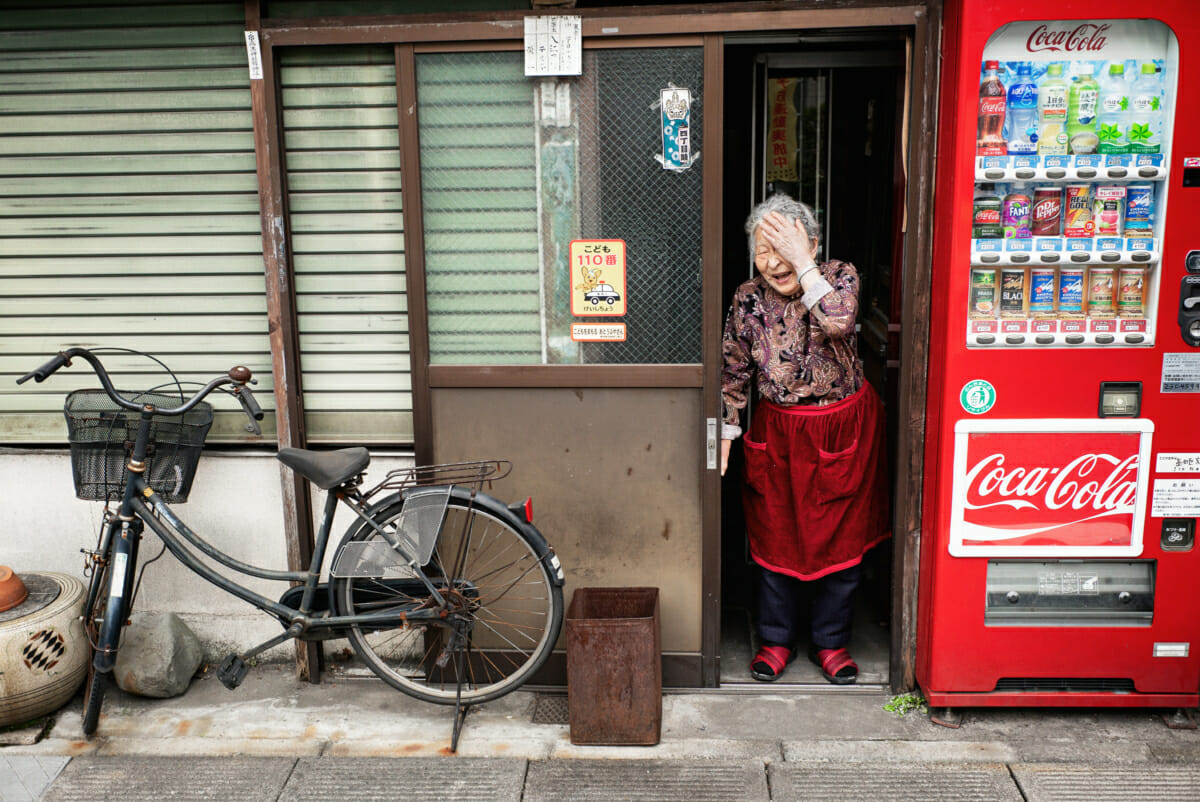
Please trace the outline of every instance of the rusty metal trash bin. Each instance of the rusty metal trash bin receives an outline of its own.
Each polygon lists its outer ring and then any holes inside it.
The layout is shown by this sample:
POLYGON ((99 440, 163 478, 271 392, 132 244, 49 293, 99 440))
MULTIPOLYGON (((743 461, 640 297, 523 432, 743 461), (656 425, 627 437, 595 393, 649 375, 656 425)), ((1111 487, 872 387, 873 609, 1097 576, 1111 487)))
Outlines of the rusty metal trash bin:
POLYGON ((658 588, 634 587, 630 588, 580 588, 574 592, 565 620, 570 740, 575 745, 655 745, 660 741, 662 709, 662 675, 658 588))

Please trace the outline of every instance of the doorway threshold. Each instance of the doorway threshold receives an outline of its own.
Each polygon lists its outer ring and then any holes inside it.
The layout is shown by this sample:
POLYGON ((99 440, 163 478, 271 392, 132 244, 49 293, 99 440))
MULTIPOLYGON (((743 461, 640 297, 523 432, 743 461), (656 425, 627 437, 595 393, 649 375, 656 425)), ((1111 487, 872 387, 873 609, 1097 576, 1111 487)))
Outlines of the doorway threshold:
POLYGON ((874 692, 890 687, 890 648, 888 630, 870 615, 866 605, 861 603, 856 608, 852 638, 848 648, 859 668, 858 681, 850 685, 835 685, 824 680, 817 666, 810 662, 805 651, 808 645, 800 644, 800 651, 775 682, 759 682, 751 676, 749 666, 757 647, 757 639, 749 611, 744 608, 728 607, 723 611, 722 622, 721 680, 719 689, 760 693, 834 693, 867 689, 874 692))

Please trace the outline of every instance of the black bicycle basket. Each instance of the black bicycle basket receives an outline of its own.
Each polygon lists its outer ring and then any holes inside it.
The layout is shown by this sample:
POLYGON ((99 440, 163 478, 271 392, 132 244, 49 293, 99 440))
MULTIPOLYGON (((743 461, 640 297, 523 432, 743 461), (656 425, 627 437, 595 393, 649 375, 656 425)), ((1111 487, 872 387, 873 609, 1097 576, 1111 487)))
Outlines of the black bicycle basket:
MULTIPOLYGON (((84 500, 120 501, 123 496, 126 477, 126 466, 138 429, 140 413, 122 408, 113 402, 102 388, 72 391, 67 397, 64 408, 68 429, 73 477, 77 497, 84 500)), ((156 415, 152 418, 146 462, 145 478, 150 486, 169 503, 185 502, 188 497, 204 442, 213 420, 212 406, 203 401, 181 416, 156 415)), ((180 405, 180 397, 156 393, 122 393, 127 398, 159 407, 172 408, 180 405)))

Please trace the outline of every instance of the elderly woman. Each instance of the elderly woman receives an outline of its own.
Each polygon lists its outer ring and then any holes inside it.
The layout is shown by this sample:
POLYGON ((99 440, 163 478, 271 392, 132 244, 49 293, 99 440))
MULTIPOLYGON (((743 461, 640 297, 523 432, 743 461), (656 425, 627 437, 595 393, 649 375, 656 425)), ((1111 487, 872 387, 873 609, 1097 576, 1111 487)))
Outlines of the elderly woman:
POLYGON ((846 648, 850 639, 854 595, 865 551, 889 536, 888 494, 885 471, 882 404, 866 378, 856 352, 855 322, 859 306, 859 279, 854 265, 836 260, 815 263, 820 233, 809 206, 777 194, 755 208, 745 224, 752 258, 759 273, 736 290, 724 331, 722 475, 726 469, 732 441, 741 436, 740 415, 753 388, 757 393, 753 417, 743 441, 745 460, 744 504, 751 556, 763 568, 757 613, 761 646, 751 664, 752 677, 774 682, 792 659, 798 638, 797 609, 806 592, 812 593, 809 656, 830 683, 854 683, 859 669, 846 648))

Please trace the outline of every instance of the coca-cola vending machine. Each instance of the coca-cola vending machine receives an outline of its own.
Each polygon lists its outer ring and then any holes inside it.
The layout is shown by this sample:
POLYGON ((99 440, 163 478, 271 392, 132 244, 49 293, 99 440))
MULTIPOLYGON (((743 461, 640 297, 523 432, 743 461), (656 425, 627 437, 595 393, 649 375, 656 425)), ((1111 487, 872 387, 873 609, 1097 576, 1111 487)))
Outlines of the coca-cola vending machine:
POLYGON ((1193 0, 1162 0, 1141 10, 1150 18, 1130 19, 1128 3, 1100 0, 1072 7, 1022 0, 993 4, 947 2, 938 144, 924 519, 920 576, 917 678, 931 706, 1098 706, 1195 708, 1200 700, 1200 549, 1195 544, 1200 492, 1200 20, 1193 0))

